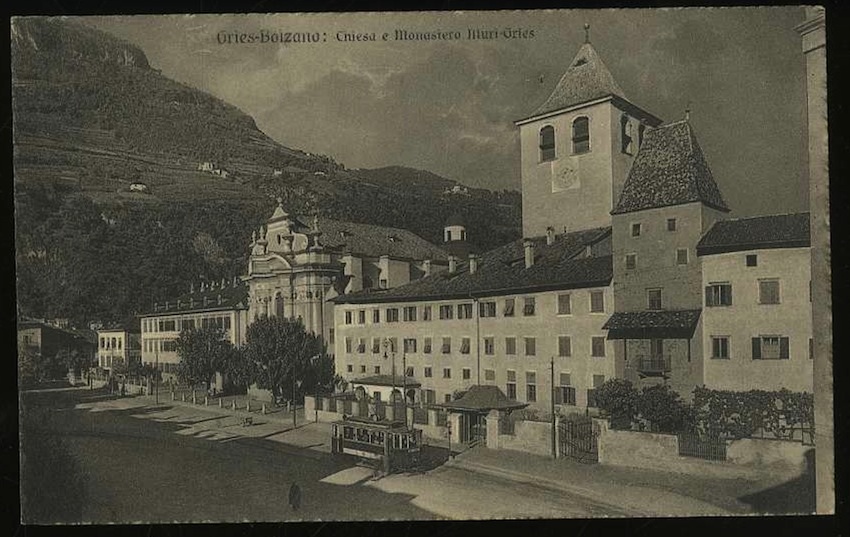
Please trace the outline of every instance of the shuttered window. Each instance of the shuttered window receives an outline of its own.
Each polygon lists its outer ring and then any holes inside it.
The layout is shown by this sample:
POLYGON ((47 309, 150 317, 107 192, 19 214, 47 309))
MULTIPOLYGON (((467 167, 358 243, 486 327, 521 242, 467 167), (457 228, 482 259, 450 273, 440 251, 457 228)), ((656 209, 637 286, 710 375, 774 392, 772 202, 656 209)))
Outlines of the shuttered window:
POLYGON ((782 336, 760 336, 752 338, 752 358, 755 360, 766 360, 789 359, 789 338, 782 336))

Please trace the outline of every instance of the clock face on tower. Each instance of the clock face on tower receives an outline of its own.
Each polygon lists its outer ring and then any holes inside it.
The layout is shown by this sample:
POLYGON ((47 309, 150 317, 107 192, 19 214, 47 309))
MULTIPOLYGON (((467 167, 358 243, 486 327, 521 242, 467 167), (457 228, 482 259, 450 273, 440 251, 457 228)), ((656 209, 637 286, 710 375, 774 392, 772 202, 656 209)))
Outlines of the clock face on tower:
POLYGON ((558 192, 566 190, 576 189, 580 187, 579 177, 578 162, 568 157, 552 162, 551 178, 552 180, 552 192, 558 192))

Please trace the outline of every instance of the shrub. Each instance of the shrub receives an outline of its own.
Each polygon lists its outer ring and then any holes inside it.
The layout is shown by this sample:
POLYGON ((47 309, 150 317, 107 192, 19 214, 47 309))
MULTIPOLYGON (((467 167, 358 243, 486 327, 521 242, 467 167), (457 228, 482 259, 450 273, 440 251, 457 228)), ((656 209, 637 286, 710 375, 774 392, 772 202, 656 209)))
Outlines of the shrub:
POLYGON ((610 417, 610 424, 613 429, 629 429, 636 418, 639 393, 630 381, 622 379, 610 379, 596 389, 596 399, 598 407, 610 417))
POLYGON ((692 430, 694 424, 693 413, 689 405, 683 401, 679 394, 667 385, 658 385, 643 388, 637 400, 637 408, 640 419, 651 430, 655 432, 670 433, 692 430))

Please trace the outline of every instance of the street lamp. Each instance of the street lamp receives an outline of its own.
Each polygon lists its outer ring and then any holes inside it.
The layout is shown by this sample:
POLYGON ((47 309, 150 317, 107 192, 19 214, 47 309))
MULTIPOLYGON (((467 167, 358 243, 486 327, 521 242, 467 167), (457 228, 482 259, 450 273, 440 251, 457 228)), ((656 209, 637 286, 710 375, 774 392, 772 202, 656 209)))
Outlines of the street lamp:
MULTIPOLYGON (((314 369, 315 381, 314 412, 315 410, 315 422, 318 422, 318 404, 317 404, 319 396, 319 379, 318 364, 320 357, 319 353, 310 358, 310 362, 314 369)), ((306 404, 305 407, 306 410, 306 404)))
POLYGON ((395 406, 394 395, 396 390, 395 385, 396 376, 395 363, 395 349, 392 348, 391 341, 389 338, 385 338, 384 343, 385 352, 384 353, 384 359, 388 358, 388 353, 391 354, 392 359, 391 376, 391 384, 390 403, 393 408, 394 418, 395 416, 395 406))

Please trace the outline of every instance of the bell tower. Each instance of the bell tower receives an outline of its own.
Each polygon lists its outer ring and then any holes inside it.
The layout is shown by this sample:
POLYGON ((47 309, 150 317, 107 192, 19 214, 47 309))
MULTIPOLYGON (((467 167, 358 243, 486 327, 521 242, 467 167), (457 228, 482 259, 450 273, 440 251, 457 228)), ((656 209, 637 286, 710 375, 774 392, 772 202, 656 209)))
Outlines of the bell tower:
POLYGON ((526 118, 515 121, 520 130, 523 213, 523 235, 527 237, 543 235, 548 227, 567 232, 611 225, 610 211, 614 208, 635 155, 639 149, 645 131, 660 124, 661 120, 630 102, 590 42, 590 26, 585 24, 585 40, 547 99, 526 118))

